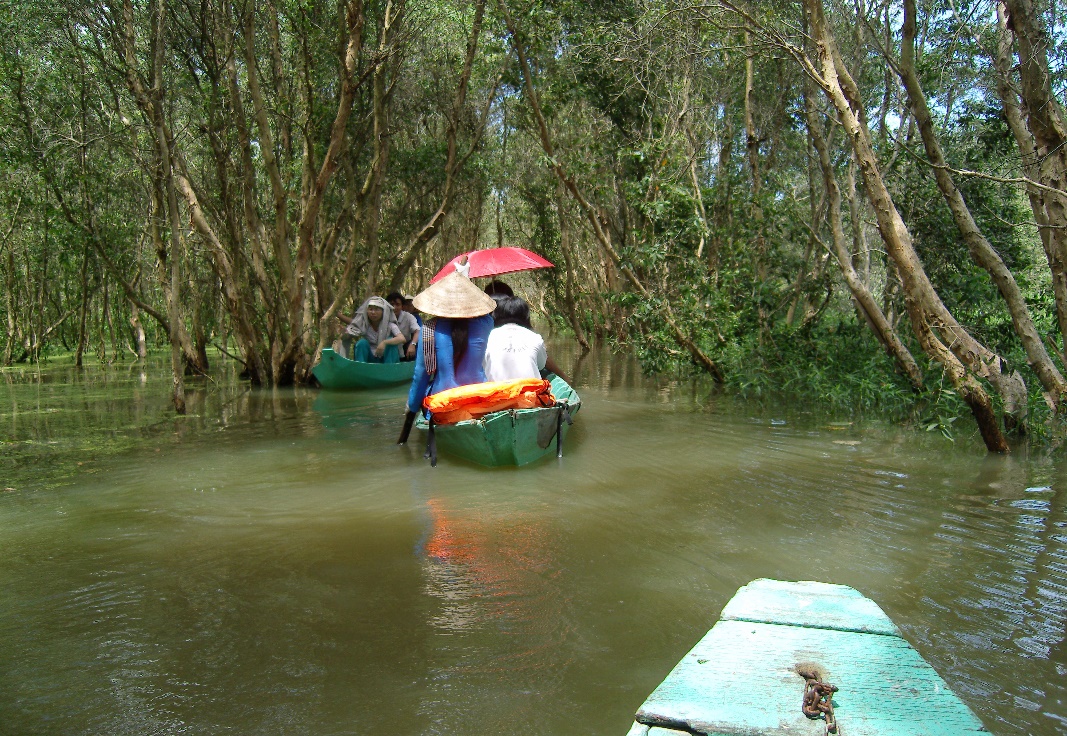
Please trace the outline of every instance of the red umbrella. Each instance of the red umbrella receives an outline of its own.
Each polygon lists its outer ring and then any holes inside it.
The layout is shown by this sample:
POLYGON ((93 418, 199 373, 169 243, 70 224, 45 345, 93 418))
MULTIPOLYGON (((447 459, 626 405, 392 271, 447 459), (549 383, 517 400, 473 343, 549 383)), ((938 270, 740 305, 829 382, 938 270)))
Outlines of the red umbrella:
POLYGON ((492 276, 520 271, 554 267, 553 263, 526 249, 517 247, 502 247, 473 251, 456 256, 430 280, 434 283, 455 270, 455 265, 466 255, 469 260, 470 270, 469 274, 471 278, 492 276))

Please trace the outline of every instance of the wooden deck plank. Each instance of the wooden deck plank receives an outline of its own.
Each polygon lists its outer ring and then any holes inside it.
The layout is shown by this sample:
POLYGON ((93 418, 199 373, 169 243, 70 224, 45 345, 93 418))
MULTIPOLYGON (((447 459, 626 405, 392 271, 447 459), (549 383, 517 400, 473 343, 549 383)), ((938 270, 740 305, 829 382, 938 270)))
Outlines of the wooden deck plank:
POLYGON ((851 588, 814 583, 786 583, 760 580, 743 588, 724 610, 724 616, 682 660, 639 709, 631 734, 652 736, 656 728, 722 736, 766 734, 789 736, 823 736, 824 721, 806 719, 801 710, 804 682, 796 668, 803 663, 816 663, 825 680, 841 688, 833 702, 843 736, 951 736, 985 732, 979 720, 899 633, 880 609, 851 588), (823 625, 828 615, 838 628, 810 628, 803 624, 813 616, 823 625), (767 617, 785 623, 768 623, 746 620, 750 617, 767 617), (850 614, 833 611, 836 604, 850 614))
POLYGON ((850 587, 816 582, 787 582, 765 579, 758 579, 741 588, 723 609, 720 620, 738 620, 862 632, 900 636, 899 629, 878 605, 850 587))
POLYGON ((807 719, 800 710, 805 681, 795 672, 797 664, 814 661, 840 690, 834 699, 835 711, 844 733, 850 736, 903 736, 907 734, 962 734, 982 732, 981 723, 951 691, 931 667, 902 638, 860 633, 736 621, 719 622, 686 656, 637 712, 638 723, 687 729, 701 733, 732 734, 768 733, 813 736, 822 734, 823 723, 807 719))

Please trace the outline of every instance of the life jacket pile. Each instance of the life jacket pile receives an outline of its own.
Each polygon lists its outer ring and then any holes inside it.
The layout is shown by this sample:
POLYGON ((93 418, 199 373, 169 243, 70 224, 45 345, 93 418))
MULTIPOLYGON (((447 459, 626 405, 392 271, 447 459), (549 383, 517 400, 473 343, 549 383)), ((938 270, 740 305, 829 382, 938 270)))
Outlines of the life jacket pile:
POLYGON ((423 402, 423 407, 431 414, 433 423, 438 425, 449 424, 479 418, 494 412, 516 409, 525 409, 555 406, 556 400, 551 391, 551 383, 543 379, 519 379, 509 381, 476 383, 446 390, 427 396, 423 402))

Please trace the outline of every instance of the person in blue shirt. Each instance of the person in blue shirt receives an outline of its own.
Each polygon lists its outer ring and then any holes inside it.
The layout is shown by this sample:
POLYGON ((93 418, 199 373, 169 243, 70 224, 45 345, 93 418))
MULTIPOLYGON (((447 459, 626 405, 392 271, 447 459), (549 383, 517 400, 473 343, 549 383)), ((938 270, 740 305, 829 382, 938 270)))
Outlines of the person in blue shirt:
POLYGON ((496 306, 496 300, 484 293, 463 274, 458 271, 445 277, 416 296, 412 302, 420 312, 433 316, 424 323, 417 349, 415 371, 407 402, 407 410, 412 413, 421 411, 423 399, 428 395, 463 385, 485 382, 486 378, 483 367, 487 338, 494 325, 492 314, 496 306))

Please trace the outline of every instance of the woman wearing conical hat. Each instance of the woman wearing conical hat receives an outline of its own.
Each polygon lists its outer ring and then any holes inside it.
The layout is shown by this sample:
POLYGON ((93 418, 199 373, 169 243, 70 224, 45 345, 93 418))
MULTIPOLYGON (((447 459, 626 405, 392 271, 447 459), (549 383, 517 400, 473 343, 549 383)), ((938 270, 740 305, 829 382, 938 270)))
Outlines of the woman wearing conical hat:
POLYGON ((416 355, 416 366, 407 404, 408 412, 421 412, 423 399, 428 395, 461 385, 484 382, 486 378, 482 367, 487 337, 493 326, 492 313, 497 303, 474 285, 466 275, 458 269, 415 296, 414 305, 419 311, 433 317, 424 323, 416 355))

